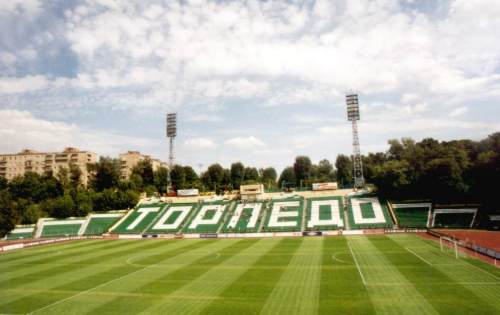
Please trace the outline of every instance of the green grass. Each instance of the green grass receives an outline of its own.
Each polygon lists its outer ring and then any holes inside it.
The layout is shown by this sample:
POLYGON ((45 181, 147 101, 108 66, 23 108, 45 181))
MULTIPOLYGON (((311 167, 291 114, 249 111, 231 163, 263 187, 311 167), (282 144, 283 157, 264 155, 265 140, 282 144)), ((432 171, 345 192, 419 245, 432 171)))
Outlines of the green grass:
POLYGON ((405 235, 253 239, 141 240, 86 240, 25 249, 0 255, 0 314, 244 314, 496 314, 500 313, 500 270, 475 259, 463 256, 456 260, 451 251, 441 252, 437 243, 409 234, 405 235))

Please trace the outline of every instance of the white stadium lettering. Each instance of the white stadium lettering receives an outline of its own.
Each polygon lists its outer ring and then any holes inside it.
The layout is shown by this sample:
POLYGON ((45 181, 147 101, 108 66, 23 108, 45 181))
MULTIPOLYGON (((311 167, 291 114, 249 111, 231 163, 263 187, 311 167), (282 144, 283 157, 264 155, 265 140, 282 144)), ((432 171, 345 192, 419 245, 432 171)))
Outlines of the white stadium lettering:
POLYGON ((344 225, 343 221, 340 215, 339 205, 339 201, 334 199, 335 200, 313 200, 311 203, 311 217, 308 223, 308 227, 337 225, 335 226, 343 227, 344 225), (320 219, 320 206, 328 206, 331 215, 331 219, 320 219))
POLYGON ((226 205, 204 205, 198 213, 195 218, 192 222, 189 227, 190 229, 194 229, 199 225, 210 225, 217 224, 221 218, 225 208, 226 208, 226 205), (215 211, 215 212, 212 218, 208 219, 204 219, 205 216, 208 211, 215 211))
POLYGON ((192 206, 172 206, 167 210, 159 220, 152 228, 154 230, 162 230, 177 229, 187 216, 192 208, 192 206), (179 216, 176 218, 174 222, 169 224, 165 223, 175 212, 180 212, 179 216))
POLYGON ((369 224, 382 223, 386 223, 382 208, 377 198, 352 198, 351 203, 354 221, 355 224, 369 224), (364 218, 362 212, 361 208, 361 204, 365 203, 370 203, 374 213, 374 218, 364 218))
POLYGON ((246 227, 249 228, 255 228, 262 207, 262 203, 252 203, 248 204, 238 204, 234 213, 230 220, 229 224, 228 224, 227 228, 235 228, 240 219, 244 209, 252 209, 252 213, 249 221, 246 227))
POLYGON ((283 208, 290 207, 300 207, 300 201, 286 201, 282 202, 274 202, 268 225, 270 227, 293 227, 297 225, 297 221, 279 221, 279 219, 285 218, 298 217, 299 213, 298 211, 282 211, 283 208))
POLYGON ((132 230, 145 219, 148 214, 151 213, 157 212, 160 208, 161 207, 152 207, 150 208, 142 208, 137 211, 137 212, 141 214, 125 229, 130 230, 132 230))

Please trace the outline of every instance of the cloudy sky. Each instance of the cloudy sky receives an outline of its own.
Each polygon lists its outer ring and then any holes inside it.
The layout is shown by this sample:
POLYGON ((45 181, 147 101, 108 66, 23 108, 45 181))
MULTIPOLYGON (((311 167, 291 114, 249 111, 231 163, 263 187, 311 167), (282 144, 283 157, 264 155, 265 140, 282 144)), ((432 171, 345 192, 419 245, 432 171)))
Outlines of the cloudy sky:
POLYGON ((5 153, 30 148, 42 151, 59 150, 66 146, 75 146, 101 154, 114 156, 126 150, 136 150, 166 159, 167 143, 164 134, 165 112, 176 111, 179 117, 179 129, 176 141, 177 161, 200 168, 216 162, 226 165, 237 160, 253 165, 282 167, 291 163, 297 154, 307 154, 316 162, 323 158, 334 160, 337 153, 351 153, 350 125, 346 121, 344 94, 350 91, 358 91, 361 104, 360 134, 363 153, 384 150, 388 139, 401 137, 449 139, 460 138, 480 139, 500 128, 500 0, 384 0, 248 1, 168 0, 163 1, 61 0, 0 0, 0 152, 5 153))

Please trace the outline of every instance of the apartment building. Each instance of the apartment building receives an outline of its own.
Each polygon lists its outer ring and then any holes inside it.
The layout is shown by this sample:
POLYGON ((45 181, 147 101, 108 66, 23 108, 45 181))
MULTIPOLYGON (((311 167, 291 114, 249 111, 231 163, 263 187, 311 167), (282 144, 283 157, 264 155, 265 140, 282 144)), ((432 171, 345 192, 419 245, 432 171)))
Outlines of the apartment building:
POLYGON ((87 167, 87 163, 95 163, 97 160, 97 154, 87 151, 81 151, 77 148, 71 147, 67 147, 61 152, 37 152, 33 150, 26 149, 16 154, 0 154, 0 176, 10 180, 17 176, 21 176, 28 172, 34 172, 41 175, 46 174, 51 174, 56 175, 62 167, 69 168, 71 164, 78 166, 82 173, 81 179, 82 184, 86 186, 90 178, 90 174, 87 167))
POLYGON ((168 168, 168 164, 158 159, 155 159, 148 155, 144 155, 137 151, 127 151, 127 152, 119 155, 120 160, 121 164, 121 179, 128 179, 132 173, 132 169, 141 161, 148 159, 151 161, 152 167, 155 172, 158 168, 163 167, 168 168))

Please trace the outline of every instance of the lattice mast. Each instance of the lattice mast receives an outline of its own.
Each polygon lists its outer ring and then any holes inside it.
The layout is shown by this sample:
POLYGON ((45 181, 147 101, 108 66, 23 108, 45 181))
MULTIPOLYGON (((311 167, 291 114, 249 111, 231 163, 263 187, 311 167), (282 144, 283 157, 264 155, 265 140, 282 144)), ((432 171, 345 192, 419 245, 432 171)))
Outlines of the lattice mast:
POLYGON ((363 175, 361 154, 360 147, 358 131, 357 122, 360 118, 358 98, 358 94, 347 94, 346 97, 347 111, 347 115, 348 121, 352 122, 353 151, 353 168, 354 188, 362 188, 364 185, 364 179, 363 175))
POLYGON ((166 117, 166 135, 169 140, 169 159, 168 157, 169 165, 170 170, 173 166, 175 162, 174 141, 174 140, 176 136, 177 128, 177 114, 175 113, 168 113, 166 117))

